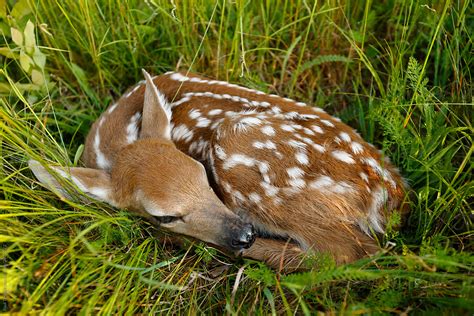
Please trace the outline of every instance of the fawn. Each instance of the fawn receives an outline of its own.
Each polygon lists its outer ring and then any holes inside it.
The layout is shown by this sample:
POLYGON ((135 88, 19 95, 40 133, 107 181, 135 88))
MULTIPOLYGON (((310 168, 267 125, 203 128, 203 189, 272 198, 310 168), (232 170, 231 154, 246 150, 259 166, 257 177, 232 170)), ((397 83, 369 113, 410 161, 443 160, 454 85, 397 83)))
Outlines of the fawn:
MULTIPOLYGON (((306 252, 328 252, 339 265, 378 251, 375 235, 382 233, 389 214, 403 207, 406 185, 396 168, 354 130, 323 110, 300 102, 221 81, 212 80, 190 73, 170 72, 152 78, 144 71, 146 79, 129 90, 95 122, 87 137, 83 159, 87 168, 71 168, 49 167, 70 180, 85 194, 120 208, 126 208, 157 222, 161 227, 211 243, 246 257, 263 261, 275 268, 297 267, 306 252)), ((30 167, 41 182, 51 189, 67 194, 61 183, 36 161, 30 161, 30 167)))

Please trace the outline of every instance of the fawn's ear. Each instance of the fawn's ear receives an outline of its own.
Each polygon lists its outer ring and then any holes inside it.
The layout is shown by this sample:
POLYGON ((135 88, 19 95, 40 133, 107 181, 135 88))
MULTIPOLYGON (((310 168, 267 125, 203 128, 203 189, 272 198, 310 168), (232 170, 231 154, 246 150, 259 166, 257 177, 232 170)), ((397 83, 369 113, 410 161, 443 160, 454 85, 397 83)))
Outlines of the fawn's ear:
POLYGON ((54 192, 58 192, 71 199, 72 186, 65 187, 66 182, 56 179, 61 177, 68 180, 76 185, 78 189, 90 197, 110 204, 116 206, 116 204, 113 198, 113 194, 110 176, 107 172, 98 169, 82 168, 75 167, 73 168, 66 168, 51 166, 50 167, 57 175, 56 177, 49 173, 47 169, 38 162, 34 160, 29 160, 29 167, 33 172, 39 181, 45 185, 49 189, 54 192))
POLYGON ((171 118, 171 109, 164 95, 158 90, 149 74, 144 70, 142 70, 146 81, 146 86, 144 98, 143 112, 142 119, 141 138, 164 138, 169 140, 171 139, 170 134, 171 128, 170 124, 171 118))

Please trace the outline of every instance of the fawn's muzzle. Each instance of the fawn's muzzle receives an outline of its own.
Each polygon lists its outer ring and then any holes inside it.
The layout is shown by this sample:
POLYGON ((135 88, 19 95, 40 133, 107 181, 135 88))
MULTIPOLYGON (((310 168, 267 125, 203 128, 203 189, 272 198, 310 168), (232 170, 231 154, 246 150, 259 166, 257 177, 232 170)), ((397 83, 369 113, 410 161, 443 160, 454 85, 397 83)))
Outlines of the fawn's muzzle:
POLYGON ((237 250, 246 249, 250 247, 254 243, 256 236, 255 230, 251 224, 244 224, 243 226, 236 228, 232 229, 230 235, 230 239, 228 243, 229 248, 233 250, 237 250))

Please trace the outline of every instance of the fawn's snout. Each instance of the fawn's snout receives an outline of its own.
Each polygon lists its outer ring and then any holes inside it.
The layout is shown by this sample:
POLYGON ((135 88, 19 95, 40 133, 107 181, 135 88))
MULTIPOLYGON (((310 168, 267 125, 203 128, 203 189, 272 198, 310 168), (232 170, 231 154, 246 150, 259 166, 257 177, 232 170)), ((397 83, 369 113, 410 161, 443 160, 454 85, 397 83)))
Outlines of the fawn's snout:
POLYGON ((230 230, 229 234, 228 247, 233 250, 237 250, 248 249, 252 245, 255 240, 256 236, 255 230, 251 224, 237 224, 235 228, 230 230))
MULTIPOLYGON (((213 244, 231 252, 239 251, 249 248, 255 240, 256 234, 252 225, 245 221, 225 206, 211 190, 202 191, 196 196, 186 199, 183 194, 180 199, 181 205, 179 212, 181 214, 178 220, 161 222, 161 227, 173 232, 190 236, 213 244)), ((167 214, 177 211, 173 206, 177 204, 173 201, 161 210, 167 214)), ((156 213, 149 203, 144 203, 145 210, 156 217, 156 213)))

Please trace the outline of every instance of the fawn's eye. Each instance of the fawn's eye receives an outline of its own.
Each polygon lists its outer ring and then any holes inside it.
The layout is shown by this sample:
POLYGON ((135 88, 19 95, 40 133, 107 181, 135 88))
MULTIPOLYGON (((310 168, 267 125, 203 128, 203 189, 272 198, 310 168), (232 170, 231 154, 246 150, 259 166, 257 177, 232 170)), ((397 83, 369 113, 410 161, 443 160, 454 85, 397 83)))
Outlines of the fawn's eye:
POLYGON ((156 218, 160 221, 161 224, 167 224, 176 221, 180 219, 180 217, 170 216, 160 216, 156 218))

